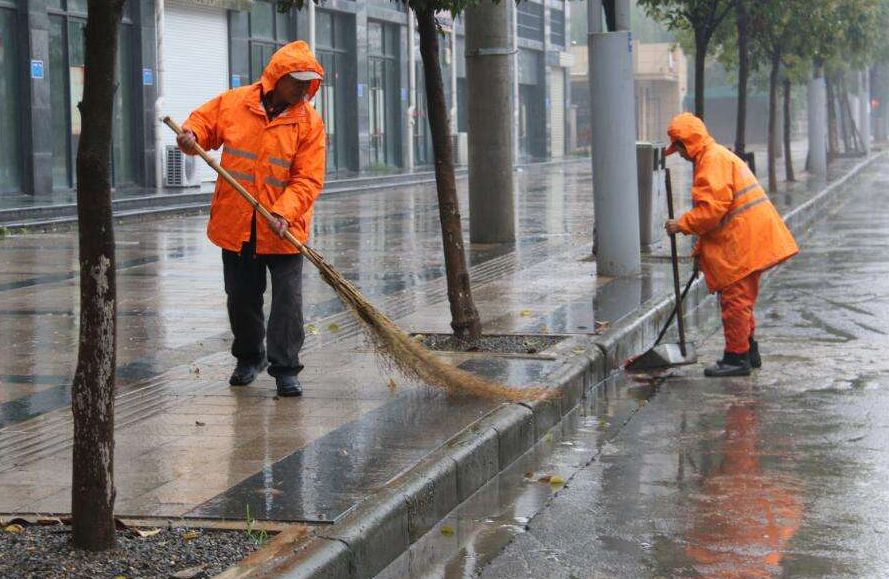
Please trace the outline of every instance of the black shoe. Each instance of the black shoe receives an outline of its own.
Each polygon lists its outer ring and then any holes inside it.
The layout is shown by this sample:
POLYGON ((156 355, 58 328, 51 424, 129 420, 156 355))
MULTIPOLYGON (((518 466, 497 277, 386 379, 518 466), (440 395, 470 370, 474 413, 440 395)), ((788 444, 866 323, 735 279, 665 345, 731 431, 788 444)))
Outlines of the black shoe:
POLYGON ((282 376, 276 378, 277 394, 281 397, 297 397, 302 396, 303 391, 300 382, 296 376, 282 376))
POLYGON ((751 373, 751 367, 748 353, 740 354, 725 352, 722 360, 718 360, 716 364, 705 369, 704 374, 708 377, 718 377, 749 376, 751 373))
POLYGON ((750 366, 755 369, 761 368, 762 362, 758 347, 758 342, 751 336, 749 339, 749 350, 748 354, 749 356, 750 366))
POLYGON ((265 367, 267 363, 263 362, 258 364, 243 362, 239 361, 236 366, 229 380, 229 384, 233 386, 245 386, 251 384, 265 367))

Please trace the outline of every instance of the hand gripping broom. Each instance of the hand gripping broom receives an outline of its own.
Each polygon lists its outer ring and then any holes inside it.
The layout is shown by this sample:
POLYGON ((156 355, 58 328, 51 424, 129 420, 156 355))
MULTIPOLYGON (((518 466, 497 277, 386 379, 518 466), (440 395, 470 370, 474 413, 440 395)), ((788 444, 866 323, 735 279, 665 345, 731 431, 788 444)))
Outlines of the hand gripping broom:
MULTIPOLYGON (((512 400, 541 399, 551 394, 546 388, 513 388, 477 376, 446 363, 398 328, 396 324, 376 308, 347 280, 312 248, 300 242, 288 231, 284 237, 316 266, 325 282, 332 287, 340 299, 357 317, 375 345, 376 353, 392 363, 404 376, 443 388, 452 393, 466 393, 479 396, 512 400)), ((199 156, 244 197, 247 202, 268 221, 273 221, 274 217, 197 143, 195 148, 199 156)), ((178 135, 183 133, 181 127, 169 117, 163 117, 162 121, 178 135)))

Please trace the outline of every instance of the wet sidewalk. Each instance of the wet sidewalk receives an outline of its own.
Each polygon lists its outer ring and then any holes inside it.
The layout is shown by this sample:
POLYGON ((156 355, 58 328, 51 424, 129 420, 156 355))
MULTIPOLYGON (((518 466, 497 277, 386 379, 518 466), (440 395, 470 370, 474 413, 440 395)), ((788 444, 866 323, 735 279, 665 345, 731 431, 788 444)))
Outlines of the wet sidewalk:
POLYGON ((889 402, 889 199, 885 194, 889 164, 883 159, 843 192, 841 200, 801 242, 802 253, 768 277, 757 311, 757 334, 763 353, 763 367, 747 378, 705 379, 701 369, 719 357, 724 342, 713 302, 691 335, 697 342, 702 362, 653 378, 617 374, 586 401, 542 447, 521 460, 453 513, 382 574, 385 579, 423 572, 429 576, 503 578, 526 577, 884 577, 889 563, 887 550, 889 447, 885 419, 889 402), (537 479, 546 474, 564 477, 565 486, 542 484, 537 479))
MULTIPOLYGON (((446 396, 427 387, 404 383, 380 365, 361 337, 359 328, 328 287, 307 267, 304 290, 308 336, 304 352, 304 398, 276 400, 272 378, 264 376, 248 388, 230 388, 226 382, 232 366, 218 250, 204 238, 205 216, 123 223, 117 227, 119 317, 116 455, 117 511, 120 515, 244 520, 246 512, 259 519, 327 524, 343 517, 365 498, 411 468, 471 424, 500 407, 497 402, 446 396)), ((70 508, 70 384, 76 356, 78 303, 76 236, 69 233, 10 235, 0 240, 0 320, 7 345, 0 358, 0 512, 67 512, 70 508)), ((518 242, 508 245, 472 246, 469 254, 474 295, 486 333, 553 334, 582 339, 622 320, 671 288, 662 247, 646 257, 643 276, 630 281, 597 277, 590 255, 593 206, 588 162, 530 167, 519 173, 517 206, 518 242)), ((313 246, 405 330, 422 333, 450 332, 434 186, 412 185, 320 200, 312 233, 313 246)), ((564 366, 576 341, 536 356, 498 356, 469 353, 445 355, 452 363, 519 387, 546 382, 564 366)), ((788 188, 775 202, 782 210, 810 199, 823 184, 811 183, 788 188)), ((679 171, 675 189, 687 204, 687 164, 671 159, 679 171)), ((858 161, 849 160, 836 168, 838 176, 858 161)), ((463 182, 462 207, 468 206, 463 182)))

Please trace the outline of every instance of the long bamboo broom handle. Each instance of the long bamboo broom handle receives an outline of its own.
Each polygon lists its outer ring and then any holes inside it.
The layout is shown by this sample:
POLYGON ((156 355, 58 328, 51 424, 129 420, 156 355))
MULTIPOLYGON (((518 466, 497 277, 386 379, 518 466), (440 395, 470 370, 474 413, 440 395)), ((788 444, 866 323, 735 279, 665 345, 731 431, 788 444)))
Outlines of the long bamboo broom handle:
MULTIPOLYGON (((194 147, 198 155, 203 159, 222 177, 234 188, 240 193, 243 198, 271 224, 276 222, 275 217, 260 203, 214 159, 196 142, 194 147)), ((283 237, 302 252, 306 254, 317 265, 317 254, 312 250, 300 241, 288 230, 283 237)), ((164 116, 161 120, 177 134, 177 136, 184 134, 183 129, 173 120, 168 116, 164 116)))

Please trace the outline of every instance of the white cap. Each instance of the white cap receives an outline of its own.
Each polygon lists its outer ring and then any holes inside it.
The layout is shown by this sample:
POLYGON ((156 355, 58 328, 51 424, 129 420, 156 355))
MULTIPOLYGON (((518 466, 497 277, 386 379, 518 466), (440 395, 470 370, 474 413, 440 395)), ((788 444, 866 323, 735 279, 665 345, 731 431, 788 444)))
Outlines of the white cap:
POLYGON ((322 76, 316 72, 312 71, 299 71, 288 73, 293 78, 302 81, 321 80, 322 76))

